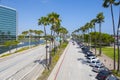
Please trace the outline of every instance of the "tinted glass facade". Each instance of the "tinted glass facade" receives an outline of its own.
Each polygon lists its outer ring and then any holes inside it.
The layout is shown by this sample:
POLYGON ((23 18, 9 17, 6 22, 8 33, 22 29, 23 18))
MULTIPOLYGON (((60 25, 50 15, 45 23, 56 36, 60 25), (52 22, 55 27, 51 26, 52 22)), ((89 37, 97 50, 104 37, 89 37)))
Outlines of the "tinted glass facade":
POLYGON ((17 28, 16 25, 17 27, 16 22, 17 24, 16 15, 16 10, 15 10, 11 8, 5 7, 0 5, 0 42, 2 42, 8 40, 15 40, 16 39, 17 31, 16 32, 17 28))

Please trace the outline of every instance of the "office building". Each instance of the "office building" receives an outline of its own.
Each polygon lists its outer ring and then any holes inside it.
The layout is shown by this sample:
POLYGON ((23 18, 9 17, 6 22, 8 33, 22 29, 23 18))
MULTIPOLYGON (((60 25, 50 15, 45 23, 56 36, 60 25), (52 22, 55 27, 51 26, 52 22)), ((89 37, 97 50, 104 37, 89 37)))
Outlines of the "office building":
POLYGON ((0 42, 4 43, 3 42, 5 41, 10 40, 16 40, 17 32, 17 14, 15 9, 8 7, 0 5, 0 42))

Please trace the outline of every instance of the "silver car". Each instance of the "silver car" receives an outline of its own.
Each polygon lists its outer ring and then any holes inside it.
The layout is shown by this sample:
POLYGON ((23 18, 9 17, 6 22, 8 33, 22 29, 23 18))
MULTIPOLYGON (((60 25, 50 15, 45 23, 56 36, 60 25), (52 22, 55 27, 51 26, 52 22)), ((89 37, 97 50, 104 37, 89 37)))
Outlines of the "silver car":
MULTIPOLYGON (((101 72, 100 71, 105 69, 104 65, 98 64, 94 66, 92 70, 93 71, 99 73, 97 72, 101 72)), ((107 68, 106 67, 106 69, 107 69, 107 68)))
POLYGON ((97 65, 101 65, 102 67, 103 63, 102 63, 98 60, 96 61, 89 62, 91 63, 89 65, 93 67, 97 65))

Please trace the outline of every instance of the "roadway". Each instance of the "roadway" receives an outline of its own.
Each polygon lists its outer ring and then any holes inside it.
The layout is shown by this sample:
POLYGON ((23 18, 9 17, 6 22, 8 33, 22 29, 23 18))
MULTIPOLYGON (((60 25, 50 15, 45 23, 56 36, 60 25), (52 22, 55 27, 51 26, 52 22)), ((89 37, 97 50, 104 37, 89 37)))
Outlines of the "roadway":
POLYGON ((45 67, 44 64, 45 66, 45 60, 44 62, 45 56, 45 46, 41 45, 42 46, 39 46, 31 50, 26 51, 21 54, 14 56, 4 60, 1 59, 0 64, 0 80, 36 80, 39 75, 41 74, 45 67))
POLYGON ((61 57, 55 67, 52 72, 48 78, 48 80, 96 80, 95 77, 97 75, 96 73, 92 71, 92 67, 90 67, 88 63, 87 63, 85 58, 84 55, 81 50, 77 44, 73 45, 72 42, 70 42, 67 48, 61 56, 61 57))

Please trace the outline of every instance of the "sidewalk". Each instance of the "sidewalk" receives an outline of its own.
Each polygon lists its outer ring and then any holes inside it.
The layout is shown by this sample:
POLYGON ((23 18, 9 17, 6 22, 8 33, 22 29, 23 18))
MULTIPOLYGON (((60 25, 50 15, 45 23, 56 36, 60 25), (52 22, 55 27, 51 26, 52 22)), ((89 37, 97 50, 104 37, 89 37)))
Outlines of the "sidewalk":
POLYGON ((65 56, 66 52, 68 49, 70 45, 69 43, 68 45, 63 53, 55 66, 47 80, 55 80, 56 77, 58 73, 58 69, 59 70, 65 56))

